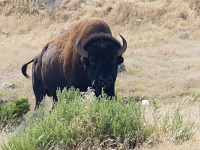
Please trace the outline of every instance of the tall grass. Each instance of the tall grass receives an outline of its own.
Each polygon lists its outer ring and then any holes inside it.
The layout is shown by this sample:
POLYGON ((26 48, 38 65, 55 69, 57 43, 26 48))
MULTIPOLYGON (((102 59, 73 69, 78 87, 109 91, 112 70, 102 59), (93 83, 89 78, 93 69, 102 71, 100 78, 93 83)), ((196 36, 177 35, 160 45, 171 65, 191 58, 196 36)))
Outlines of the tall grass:
POLYGON ((37 11, 37 7, 35 6, 34 5, 35 0, 7 0, 9 1, 4 1, 0 2, 0 5, 4 8, 2 12, 3 12, 4 15, 8 16, 14 13, 27 14, 35 14, 37 11))
POLYGON ((170 110, 163 114, 159 108, 159 104, 154 101, 152 105, 153 111, 153 123, 154 121, 155 130, 154 134, 156 135, 155 138, 156 139, 160 141, 160 138, 164 138, 163 137, 167 140, 171 140, 177 143, 178 143, 189 140, 193 137, 194 133, 194 121, 186 123, 183 121, 184 117, 185 116, 181 113, 181 109, 180 107, 174 108, 173 112, 170 113, 170 110))
POLYGON ((3 8, 0 12, 1 13, 7 16, 14 14, 23 14, 34 15, 39 14, 42 16, 44 15, 58 21, 74 21, 86 17, 100 17, 106 19, 110 25, 117 25, 121 27, 131 28, 137 31, 139 27, 145 28, 147 24, 151 28, 157 29, 158 26, 167 29, 191 29, 196 30, 199 26, 199 20, 198 16, 200 12, 200 2, 197 0, 165 0, 143 1, 133 1, 129 0, 125 1, 121 0, 109 1, 101 0, 103 1, 95 0, 91 2, 87 0, 77 0, 69 1, 62 3, 51 9, 51 7, 48 7, 51 2, 50 0, 46 0, 43 2, 48 4, 40 8, 38 5, 39 2, 35 0, 9 0, 7 1, 0 2, 0 6, 3 8))
POLYGON ((21 150, 30 149, 70 149, 83 148, 88 149, 96 147, 107 148, 111 147, 132 148, 150 140, 154 137, 156 132, 162 133, 167 129, 169 129, 170 134, 176 136, 176 140, 190 140, 193 134, 191 125, 186 126, 182 124, 182 119, 178 109, 170 118, 173 118, 171 123, 169 118, 170 117, 165 117, 163 125, 166 129, 162 129, 158 126, 162 119, 155 114, 154 119, 160 121, 160 122, 149 122, 145 116, 145 109, 140 103, 136 103, 133 98, 128 98, 120 100, 110 100, 105 94, 99 99, 95 98, 91 100, 85 99, 83 95, 77 90, 73 89, 67 91, 66 89, 62 92, 58 92, 58 96, 59 100, 54 109, 50 112, 46 110, 44 106, 42 106, 35 112, 34 112, 32 117, 26 121, 26 124, 22 125, 9 140, 9 141, 2 146, 2 149, 17 149, 21 150), (109 145, 104 143, 110 139, 112 141, 109 145), (184 134, 178 134, 180 131, 184 131, 184 134), (191 136, 187 136, 189 132, 191 136))

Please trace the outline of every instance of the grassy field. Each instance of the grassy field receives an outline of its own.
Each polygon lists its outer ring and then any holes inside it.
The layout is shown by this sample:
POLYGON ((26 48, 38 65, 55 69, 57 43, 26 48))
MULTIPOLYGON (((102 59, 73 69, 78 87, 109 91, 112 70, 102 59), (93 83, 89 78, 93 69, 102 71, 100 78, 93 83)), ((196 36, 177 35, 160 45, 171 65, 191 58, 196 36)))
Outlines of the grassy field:
MULTIPOLYGON (((153 146, 149 143, 144 144, 137 149, 170 149, 174 150, 189 149, 196 150, 200 149, 200 89, 200 30, 200 4, 199 0, 145 0, 141 1, 137 0, 100 0, 91 1, 87 0, 72 0, 60 5, 56 8, 47 8, 33 5, 34 1, 28 0, 0 0, 0 79, 0 83, 10 82, 14 84, 14 88, 8 89, 0 89, 0 99, 5 100, 14 100, 20 98, 28 98, 33 110, 35 101, 32 90, 31 79, 25 79, 21 73, 21 66, 39 53, 45 44, 58 36, 58 31, 63 28, 66 29, 72 23, 77 20, 88 17, 100 17, 105 19, 111 27, 114 36, 118 38, 118 34, 122 34, 128 40, 128 49, 124 55, 125 61, 126 71, 119 74, 116 83, 116 91, 118 96, 130 96, 137 97, 139 100, 146 99, 150 100, 150 104, 154 100, 161 105, 160 111, 160 115, 164 114, 168 111, 175 111, 178 105, 180 106, 184 121, 186 122, 194 122, 194 129, 195 133, 191 140, 179 143, 174 142, 172 137, 166 135, 159 131, 156 137, 159 137, 156 144, 153 146), (189 38, 183 38, 185 33, 189 35, 189 38)), ((1 133, 0 140, 8 137, 3 133, 1 133)), ((150 110, 147 114, 151 120, 152 114, 150 110)), ((28 67, 28 73, 31 74, 31 67, 28 67)))

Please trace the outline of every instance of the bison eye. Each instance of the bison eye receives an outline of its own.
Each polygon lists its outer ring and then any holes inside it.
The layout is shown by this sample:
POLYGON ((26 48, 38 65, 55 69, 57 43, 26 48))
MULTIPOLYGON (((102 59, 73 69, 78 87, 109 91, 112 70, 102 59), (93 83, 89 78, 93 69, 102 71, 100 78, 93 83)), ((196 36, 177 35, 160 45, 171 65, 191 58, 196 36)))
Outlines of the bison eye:
POLYGON ((92 71, 94 71, 96 67, 94 66, 96 65, 91 65, 90 67, 92 71))
POLYGON ((92 56, 90 59, 90 63, 93 64, 95 64, 95 60, 92 56))
POLYGON ((112 63, 113 61, 113 64, 117 64, 117 59, 113 59, 112 63))
POLYGON ((81 60, 83 64, 87 67, 89 66, 89 62, 87 58, 85 58, 81 57, 81 60))

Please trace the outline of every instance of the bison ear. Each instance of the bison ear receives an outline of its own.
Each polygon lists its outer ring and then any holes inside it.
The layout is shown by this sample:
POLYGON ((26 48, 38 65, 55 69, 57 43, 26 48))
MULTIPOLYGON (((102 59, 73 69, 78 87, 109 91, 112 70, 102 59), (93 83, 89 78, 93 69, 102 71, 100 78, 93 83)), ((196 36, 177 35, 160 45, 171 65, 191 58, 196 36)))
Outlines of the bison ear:
POLYGON ((81 57, 81 61, 84 65, 85 68, 89 66, 89 60, 87 58, 81 57))
POLYGON ((124 58, 122 56, 118 56, 117 59, 117 65, 118 65, 124 62, 124 58))

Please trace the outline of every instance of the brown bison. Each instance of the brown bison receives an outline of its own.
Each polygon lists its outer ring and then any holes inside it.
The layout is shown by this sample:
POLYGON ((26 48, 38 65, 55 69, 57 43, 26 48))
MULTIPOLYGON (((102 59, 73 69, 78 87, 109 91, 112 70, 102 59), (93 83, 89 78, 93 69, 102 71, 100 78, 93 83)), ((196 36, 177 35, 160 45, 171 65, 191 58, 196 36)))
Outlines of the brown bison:
POLYGON ((37 108, 45 95, 52 96, 56 102, 57 101, 56 92, 57 88, 63 89, 65 87, 69 88, 72 87, 78 88, 82 91, 86 91, 89 86, 93 87, 95 91, 95 95, 97 96, 101 95, 102 89, 109 96, 114 96, 115 92, 114 90, 115 82, 117 75, 117 66, 123 62, 122 54, 126 51, 127 43, 125 39, 120 35, 123 41, 123 45, 113 37, 109 26, 105 21, 99 18, 88 18, 71 25, 65 33, 54 40, 46 44, 41 53, 32 60, 22 66, 22 73, 25 77, 29 77, 26 72, 27 67, 29 63, 33 62, 32 73, 32 79, 33 89, 36 99, 36 103, 35 108, 37 108))

